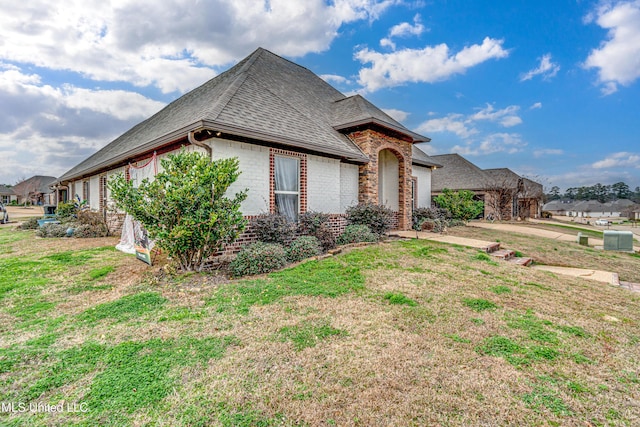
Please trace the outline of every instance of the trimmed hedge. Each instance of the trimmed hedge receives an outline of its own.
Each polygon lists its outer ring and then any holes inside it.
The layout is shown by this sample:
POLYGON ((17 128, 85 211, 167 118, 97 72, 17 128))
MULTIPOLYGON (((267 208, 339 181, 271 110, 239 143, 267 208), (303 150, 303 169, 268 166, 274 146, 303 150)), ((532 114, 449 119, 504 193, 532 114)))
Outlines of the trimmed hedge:
POLYGON ((377 242, 379 237, 369 229, 367 225, 354 224, 346 227, 344 232, 338 237, 337 242, 342 245, 346 244, 364 242, 377 242))
POLYGON ((233 276, 236 277, 266 273, 282 268, 287 264, 287 257, 283 246, 279 244, 273 243, 257 242, 244 246, 241 250, 230 264, 229 268, 233 276))
POLYGON ((301 236, 294 240, 286 250, 286 256, 289 262, 296 262, 321 254, 320 242, 315 236, 301 236))
POLYGON ((368 227, 370 231, 380 236, 392 228, 393 212, 385 206, 371 203, 361 203, 346 209, 346 219, 349 224, 364 225, 368 227))

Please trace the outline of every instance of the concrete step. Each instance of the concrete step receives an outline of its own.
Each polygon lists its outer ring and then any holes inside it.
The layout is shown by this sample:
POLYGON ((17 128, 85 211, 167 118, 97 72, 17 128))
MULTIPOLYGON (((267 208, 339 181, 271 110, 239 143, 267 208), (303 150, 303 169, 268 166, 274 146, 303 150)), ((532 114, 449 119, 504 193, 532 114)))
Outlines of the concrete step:
POLYGON ((500 248, 500 243, 498 242, 493 242, 486 245, 480 249, 487 253, 493 253, 499 250, 500 248))
POLYGON ((514 251, 505 249, 499 249, 492 252, 490 252, 490 255, 503 260, 509 260, 515 256, 515 255, 514 251))
POLYGON ((533 259, 528 257, 515 257, 511 259, 508 261, 517 265, 528 267, 529 266, 533 263, 533 259))

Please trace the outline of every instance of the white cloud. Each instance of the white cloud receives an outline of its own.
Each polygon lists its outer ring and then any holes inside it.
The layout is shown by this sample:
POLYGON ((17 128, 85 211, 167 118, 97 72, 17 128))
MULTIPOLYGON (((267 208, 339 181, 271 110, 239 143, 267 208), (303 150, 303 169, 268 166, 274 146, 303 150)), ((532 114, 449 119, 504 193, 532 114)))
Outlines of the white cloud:
POLYGON ((564 150, 560 149, 541 149, 539 150, 535 150, 533 154, 535 158, 538 158, 546 156, 557 156, 562 155, 564 154, 564 150))
POLYGON ((40 75, 26 74, 13 67, 5 71, 0 71, 0 99, 10 107, 5 109, 0 116, 0 151, 10 151, 12 156, 1 155, 3 166, 0 170, 0 182, 14 183, 18 176, 29 176, 34 174, 59 175, 141 120, 151 115, 163 107, 163 103, 151 100, 139 94, 120 90, 91 90, 68 85, 58 88, 42 84, 40 75))
POLYGON ((530 110, 539 109, 543 108, 542 107, 542 103, 541 102, 537 102, 535 103, 529 107, 530 110))
POLYGON ((593 13, 586 18, 586 22, 596 22, 599 26, 608 30, 607 40, 603 41, 598 48, 592 50, 583 65, 587 68, 596 68, 598 72, 598 79, 602 87, 602 93, 606 96, 617 91, 619 85, 629 85, 640 78, 640 0, 609 2, 604 3, 593 13))
POLYGON ((619 153, 614 153, 602 160, 595 162, 591 165, 594 169, 617 168, 624 168, 629 167, 637 169, 640 169, 640 154, 627 152, 617 152, 619 153))
POLYGON ((401 110, 395 109, 383 109, 383 111, 394 119, 399 122, 404 122, 408 117, 410 113, 401 110))
POLYGON ((476 44, 466 47, 454 54, 449 51, 449 47, 445 44, 434 46, 428 46, 422 49, 405 49, 387 53, 380 53, 367 48, 357 51, 354 57, 363 64, 371 64, 371 66, 362 68, 359 73, 359 83, 368 91, 372 92, 382 88, 397 86, 409 82, 424 82, 431 83, 448 79, 452 75, 465 73, 467 69, 471 68, 488 60, 507 57, 509 52, 502 47, 503 41, 486 37, 481 44, 476 44))
POLYGON ((414 16, 414 24, 412 25, 409 23, 405 22, 396 25, 391 28, 389 32, 389 37, 401 37, 418 36, 422 34, 425 30, 424 26, 421 22, 421 18, 419 14, 414 16))
POLYGON ((449 114, 447 117, 431 119, 424 122, 417 127, 418 132, 427 134, 439 132, 450 132, 462 138, 468 138, 477 133, 479 131, 469 126, 469 121, 465 119, 463 115, 459 114, 449 114))
POLYGON ((139 86, 154 85, 164 92, 185 91, 214 76, 215 71, 246 55, 260 45, 281 55, 299 56, 328 49, 343 24, 359 20, 375 20, 387 9, 401 0, 338 0, 328 3, 323 0, 294 1, 286 0, 271 0, 266 3, 253 0, 168 0, 160 2, 149 0, 121 0, 116 3, 99 0, 67 0, 58 2, 32 0, 12 3, 10 12, 0 14, 0 61, 29 64, 45 68, 76 72, 90 79, 105 81, 124 81, 139 86))
POLYGON ((551 54, 546 54, 539 58, 540 62, 537 68, 531 70, 525 73, 521 77, 521 81, 529 80, 536 76, 541 75, 543 80, 547 80, 555 76, 560 69, 560 65, 554 64, 551 60, 551 54))
POLYGON ((522 119, 516 115, 520 108, 519 106, 512 105, 500 110, 495 110, 493 106, 488 103, 485 108, 481 109, 476 113, 470 116, 470 120, 475 121, 486 120, 499 123, 505 127, 511 127, 522 123, 522 119))
POLYGON ((327 82, 329 83, 344 84, 350 84, 351 82, 350 80, 342 76, 330 74, 326 74, 318 76, 327 82))

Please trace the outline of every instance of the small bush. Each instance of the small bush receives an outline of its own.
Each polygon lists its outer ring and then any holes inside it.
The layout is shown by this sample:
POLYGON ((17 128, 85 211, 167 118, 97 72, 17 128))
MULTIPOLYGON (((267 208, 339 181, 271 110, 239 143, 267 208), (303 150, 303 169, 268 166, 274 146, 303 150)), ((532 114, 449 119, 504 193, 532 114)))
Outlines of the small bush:
POLYGON ((282 245, 271 243, 257 242, 243 247, 229 266, 231 272, 234 277, 240 277, 248 275, 255 275, 270 272, 284 267, 287 263, 285 251, 282 245))
POLYGON ((447 221, 440 219, 422 219, 419 228, 422 231, 431 231, 437 233, 441 233, 446 230, 447 221))
POLYGON ((67 232, 68 226, 60 224, 48 223, 45 224, 36 231, 36 236, 46 238, 50 238, 67 237, 67 232))
POLYGON ((360 204, 350 207, 346 210, 346 219, 349 224, 364 225, 368 227, 370 231, 380 236, 390 229, 392 225, 393 212, 384 206, 371 203, 360 203, 360 204))
POLYGON ((412 217, 413 228, 417 230, 421 230, 420 226, 424 221, 425 219, 436 220, 441 220, 446 222, 451 219, 451 215, 449 211, 445 209, 437 208, 418 208, 413 210, 412 217))
POLYGON ((324 225, 328 225, 329 221, 329 215, 319 212, 312 211, 308 211, 304 213, 299 215, 298 222, 298 232, 302 235, 313 235, 324 225))
POLYGON ((451 227, 466 226, 466 222, 462 220, 458 219, 452 219, 448 220, 448 226, 451 227))
POLYGON ((29 219, 21 223, 17 228, 25 230, 30 229, 38 229, 39 227, 37 220, 37 218, 29 218, 29 219))
POLYGON ((78 210, 77 206, 72 202, 68 202, 64 203, 59 203, 56 211, 56 215, 60 221, 66 221, 75 218, 78 210))
POLYGON ((81 224, 75 228, 73 233, 73 237, 80 238, 84 238, 107 237, 108 233, 107 227, 103 224, 95 225, 85 224, 81 224))
POLYGON ((82 225, 101 226, 105 226, 105 220, 102 214, 98 212, 88 211, 90 210, 85 210, 77 212, 77 218, 78 222, 82 225))
POLYGON ((315 236, 301 236, 294 240, 286 250, 286 256, 289 262, 296 262, 321 254, 320 242, 315 236))
POLYGON ((259 241, 267 243, 273 243, 287 245, 295 238, 296 232, 296 225, 288 221, 285 216, 277 214, 262 214, 251 221, 252 232, 255 232, 259 241))
POLYGON ((335 247, 335 238, 329 224, 329 215, 319 212, 309 211, 299 216, 298 231, 299 235, 307 235, 316 237, 319 240, 321 247, 323 253, 335 247))
POLYGON ((344 232, 337 238, 337 243, 342 245, 346 244, 362 242, 374 242, 378 241, 378 236, 371 231, 368 226, 364 225, 360 225, 354 224, 346 227, 344 232))

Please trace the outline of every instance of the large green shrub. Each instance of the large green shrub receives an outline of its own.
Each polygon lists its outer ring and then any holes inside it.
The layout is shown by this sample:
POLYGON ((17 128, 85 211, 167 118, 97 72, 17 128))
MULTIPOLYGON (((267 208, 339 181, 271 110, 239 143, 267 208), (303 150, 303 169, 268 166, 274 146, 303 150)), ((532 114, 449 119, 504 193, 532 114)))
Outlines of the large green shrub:
POLYGON ((467 221, 477 217, 479 215, 484 211, 484 203, 479 200, 474 200, 475 193, 468 190, 453 191, 445 188, 442 193, 434 198, 434 201, 440 208, 448 210, 451 214, 452 218, 467 221))
POLYGON ((284 245, 288 245, 296 236, 296 225, 292 223, 283 215, 272 213, 262 214, 251 220, 251 229, 256 235, 259 241, 267 243, 275 243, 284 245))
POLYGON ((393 212, 384 206, 371 203, 361 203, 346 209, 346 217, 348 224, 363 225, 367 226, 370 230, 372 232, 380 236, 390 229, 392 225, 393 216, 393 212))
POLYGON ((235 194, 233 198, 225 196, 226 191, 239 175, 237 158, 220 159, 212 161, 208 156, 195 152, 184 151, 161 160, 162 172, 157 174, 154 181, 143 180, 137 188, 122 175, 115 176, 108 184, 117 206, 130 214, 144 225, 150 236, 178 265, 184 271, 200 271, 204 268, 206 260, 225 246, 235 240, 245 227, 246 223, 240 210, 240 204, 246 197, 246 190, 235 194))
POLYGON ((353 224, 347 226, 342 234, 337 238, 337 243, 342 245, 346 244, 362 242, 374 242, 378 241, 378 236, 370 230, 368 226, 359 224, 353 224))
POLYGON ((319 240, 313 236, 300 236, 291 243, 286 249, 286 256, 289 262, 296 262, 321 254, 321 248, 319 240))
POLYGON ((282 245, 273 243, 256 242, 242 247, 241 251, 237 254, 235 258, 229 265, 230 271, 234 277, 240 277, 248 275, 255 275, 270 272, 284 267, 287 263, 285 251, 282 245))

